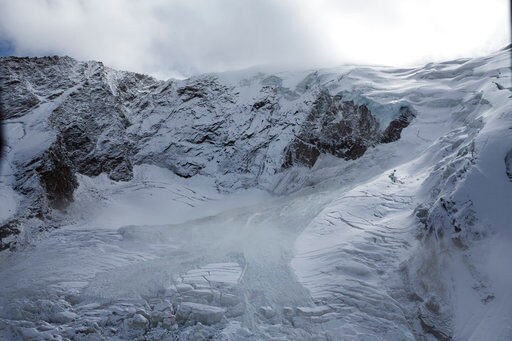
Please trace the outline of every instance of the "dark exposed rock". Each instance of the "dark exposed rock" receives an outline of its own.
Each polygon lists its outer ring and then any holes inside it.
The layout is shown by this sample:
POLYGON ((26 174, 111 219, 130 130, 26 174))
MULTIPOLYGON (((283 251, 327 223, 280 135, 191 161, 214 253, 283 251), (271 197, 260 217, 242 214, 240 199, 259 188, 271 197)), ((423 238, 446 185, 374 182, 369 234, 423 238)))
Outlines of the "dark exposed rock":
POLYGON ((380 142, 383 143, 388 143, 397 141, 400 138, 402 130, 407 127, 415 116, 410 108, 404 106, 400 108, 398 117, 392 121, 382 134, 380 142))
POLYGON ((358 105, 349 100, 343 100, 340 95, 332 96, 325 92, 321 92, 305 122, 302 131, 286 150, 283 168, 287 168, 298 163, 312 168, 320 154, 325 153, 349 160, 353 160, 363 156, 367 149, 378 143, 387 143, 399 140, 402 129, 408 126, 414 116, 408 107, 401 107, 398 118, 392 121, 381 135, 379 123, 366 105, 358 105))
POLYGON ((73 201, 73 192, 78 185, 75 174, 70 161, 65 150, 62 147, 60 143, 56 143, 47 151, 43 157, 42 163, 36 168, 41 184, 45 190, 49 201, 53 208, 63 209, 73 201))
POLYGON ((11 241, 4 242, 6 241, 3 241, 14 235, 18 235, 20 232, 19 221, 15 219, 13 219, 5 223, 1 226, 0 227, 0 251, 6 250, 7 249, 11 247, 11 241))
POLYGON ((484 297, 481 301, 486 304, 487 304, 492 301, 496 298, 494 295, 490 294, 491 295, 487 295, 485 298, 484 297))
POLYGON ((186 102, 195 98, 204 98, 206 95, 204 91, 205 90, 200 87, 202 86, 187 85, 176 90, 178 95, 182 97, 183 102, 186 102))
POLYGON ((38 173, 41 185, 45 190, 48 199, 51 206, 58 209, 64 209, 73 199, 73 192, 78 185, 75 174, 70 161, 65 150, 62 146, 61 141, 57 141, 42 157, 40 165, 36 168, 36 172, 38 173))
POLYGON ((512 180, 512 148, 507 154, 505 157, 505 170, 507 175, 511 182, 512 180))
POLYGON ((90 176, 96 176, 102 173, 107 173, 110 179, 117 181, 129 181, 133 176, 133 167, 129 159, 125 155, 119 154, 121 155, 111 155, 91 156, 82 161, 78 166, 78 171, 82 174, 90 176))
POLYGON ((253 112, 255 110, 257 110, 263 107, 268 104, 270 104, 267 101, 263 100, 261 101, 259 101, 253 104, 252 108, 253 112))
POLYGON ((96 176, 102 173, 107 173, 111 179, 118 181, 126 181, 131 179, 133 175, 133 169, 131 158, 133 151, 133 142, 129 141, 126 130, 130 123, 123 111, 119 98, 113 95, 112 90, 105 85, 105 75, 101 72, 97 72, 94 77, 98 78, 97 82, 90 81, 68 97, 52 114, 50 118, 52 125, 59 129, 63 145, 74 169, 83 175, 96 176))
POLYGON ((285 155, 284 163, 283 164, 283 168, 288 168, 292 166, 296 163, 310 167, 313 166, 320 155, 320 150, 316 146, 312 144, 308 144, 298 139, 296 139, 285 155))
POLYGON ((205 95, 201 88, 197 87, 190 86, 186 86, 181 88, 177 89, 177 93, 181 96, 183 97, 183 101, 186 102, 192 99, 197 98, 201 98, 205 97, 205 95))
POLYGON ((183 86, 176 89, 176 93, 181 97, 182 102, 187 102, 193 99, 206 100, 214 98, 218 96, 224 96, 228 89, 224 86, 220 85, 214 77, 207 77, 203 79, 193 80, 187 81, 187 84, 183 86))
POLYGON ((0 65, 0 88, 9 89, 9 100, 4 102, 4 119, 19 117, 23 115, 41 103, 41 99, 37 96, 42 93, 55 92, 62 88, 68 88, 74 85, 72 77, 71 67, 78 62, 68 57, 50 57, 32 58, 8 57, 3 59, 0 65), (69 70, 63 74, 62 70, 69 70))

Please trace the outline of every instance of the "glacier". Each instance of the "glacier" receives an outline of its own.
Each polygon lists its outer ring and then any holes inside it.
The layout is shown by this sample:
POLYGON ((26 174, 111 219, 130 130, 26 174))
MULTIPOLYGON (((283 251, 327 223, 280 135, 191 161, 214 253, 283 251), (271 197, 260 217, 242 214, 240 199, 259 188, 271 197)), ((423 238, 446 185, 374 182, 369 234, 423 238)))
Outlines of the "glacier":
POLYGON ((512 234, 512 92, 509 47, 485 57, 457 60, 411 68, 344 66, 332 69, 276 72, 257 69, 196 76, 189 79, 161 81, 148 76, 110 69, 99 62, 80 62, 68 57, 0 58, 0 85, 3 95, 5 146, 2 154, 0 192, 0 339, 10 340, 406 340, 512 340, 512 276, 510 269, 512 234))

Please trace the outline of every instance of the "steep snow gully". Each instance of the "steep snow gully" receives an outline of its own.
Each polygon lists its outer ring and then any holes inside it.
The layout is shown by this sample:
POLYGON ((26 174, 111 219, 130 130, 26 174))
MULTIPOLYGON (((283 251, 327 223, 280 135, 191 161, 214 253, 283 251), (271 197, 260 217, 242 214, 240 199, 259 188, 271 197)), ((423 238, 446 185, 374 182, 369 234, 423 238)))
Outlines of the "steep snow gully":
POLYGON ((67 57, 0 58, 0 82, 7 116, 3 123, 5 134, 0 191, 0 340, 15 340, 512 340, 512 247, 512 91, 508 48, 486 57, 458 60, 409 69, 347 67, 309 72, 268 73, 256 70, 205 75, 182 81, 159 81, 143 75, 112 70, 96 62, 79 62, 67 57))

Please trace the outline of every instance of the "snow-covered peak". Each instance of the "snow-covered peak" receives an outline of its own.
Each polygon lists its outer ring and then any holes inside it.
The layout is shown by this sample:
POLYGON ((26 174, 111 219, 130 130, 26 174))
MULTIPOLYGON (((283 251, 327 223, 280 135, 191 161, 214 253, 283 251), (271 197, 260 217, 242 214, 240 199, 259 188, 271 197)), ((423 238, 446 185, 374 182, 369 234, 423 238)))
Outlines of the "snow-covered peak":
POLYGON ((143 75, 109 69, 97 62, 80 62, 67 58, 0 58, 0 83, 6 115, 3 124, 7 135, 0 187, 0 248, 17 250, 10 259, 8 252, 1 253, 0 282, 6 296, 0 299, 0 337, 80 338, 84 332, 93 339, 196 337, 227 339, 441 339, 510 339, 511 303, 509 292, 512 281, 503 271, 510 256, 512 161, 510 48, 482 58, 458 60, 406 69, 347 66, 325 70, 270 72, 260 69, 197 76, 189 79, 161 81, 143 75), (31 242, 34 248, 21 247, 31 242))

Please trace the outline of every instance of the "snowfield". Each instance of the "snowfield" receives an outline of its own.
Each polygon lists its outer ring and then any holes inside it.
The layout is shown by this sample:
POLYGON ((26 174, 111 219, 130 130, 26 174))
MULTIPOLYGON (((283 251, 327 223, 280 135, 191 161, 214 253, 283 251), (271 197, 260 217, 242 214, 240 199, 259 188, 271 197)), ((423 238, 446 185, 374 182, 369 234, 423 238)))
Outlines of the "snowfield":
POLYGON ((43 77, 34 80, 14 67, 18 61, 0 59, 11 78, 5 77, 2 83, 26 87, 9 93, 5 100, 14 113, 3 122, 7 138, 2 165, 0 188, 0 232, 16 228, 18 232, 1 236, 6 250, 0 253, 0 340, 433 340, 512 340, 512 85, 509 48, 482 58, 458 60, 409 69, 357 67, 271 74, 253 71, 200 76, 191 80, 162 82, 68 59, 19 64, 43 77), (54 167, 62 170, 72 199, 65 208, 53 208, 52 195, 62 194, 45 188, 44 176, 54 167), (337 154, 323 138, 335 139, 341 121, 353 135, 335 141, 344 154, 337 154), (405 122, 397 140, 386 141, 386 127, 405 122), (46 88, 22 92, 42 80, 46 88), (45 161, 65 153, 66 163, 45 161), (80 140, 70 153, 70 137, 80 140), (105 103, 93 96, 106 92, 105 103), (81 146, 95 144, 84 153, 81 146), (111 105, 115 113, 103 111, 111 105))

